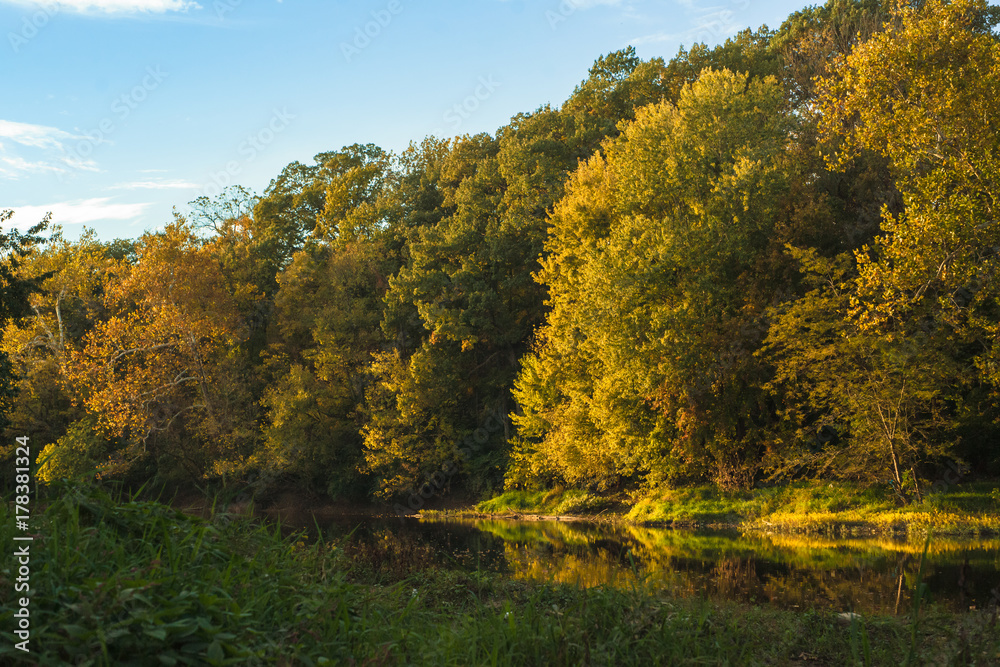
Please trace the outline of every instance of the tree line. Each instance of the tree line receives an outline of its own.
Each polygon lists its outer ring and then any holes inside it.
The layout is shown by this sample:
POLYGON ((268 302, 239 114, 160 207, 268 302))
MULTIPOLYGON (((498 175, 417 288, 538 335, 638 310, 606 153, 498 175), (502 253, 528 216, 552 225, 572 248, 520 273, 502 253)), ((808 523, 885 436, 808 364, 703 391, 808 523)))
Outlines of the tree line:
POLYGON ((28 435, 43 449, 42 480, 85 475, 134 481, 221 482, 267 491, 291 486, 343 498, 401 498, 435 478, 437 489, 483 495, 509 488, 572 486, 600 490, 711 482, 729 490, 800 477, 890 483, 902 503, 919 497, 949 463, 981 476, 1000 476, 997 386, 1000 381, 1000 225, 993 210, 1000 185, 1000 11, 981 0, 833 0, 792 14, 778 29, 745 30, 716 48, 697 44, 669 59, 640 60, 631 47, 600 57, 566 102, 518 115, 494 134, 424 139, 398 154, 360 143, 288 165, 260 196, 238 186, 192 202, 192 213, 136 240, 100 241, 91 230, 71 242, 47 224, 2 236, 2 416, 7 436, 28 435))

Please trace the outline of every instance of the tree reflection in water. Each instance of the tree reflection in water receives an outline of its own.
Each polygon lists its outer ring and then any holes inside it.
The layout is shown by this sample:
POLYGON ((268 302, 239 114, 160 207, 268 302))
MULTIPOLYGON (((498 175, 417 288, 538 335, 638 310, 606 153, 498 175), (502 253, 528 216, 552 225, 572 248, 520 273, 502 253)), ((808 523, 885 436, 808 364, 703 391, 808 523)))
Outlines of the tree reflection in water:
MULTIPOLYGON (((924 539, 858 538, 833 538, 816 536, 745 534, 734 532, 689 531, 562 522, 520 522, 493 520, 434 520, 435 524, 477 529, 503 539, 507 570, 517 578, 590 586, 607 585, 627 588, 641 582, 668 589, 673 595, 733 599, 753 603, 770 603, 784 608, 850 610, 860 613, 902 614, 910 609, 919 569, 924 539)), ((922 571, 930 600, 956 611, 989 604, 991 590, 1000 584, 1000 539, 934 538, 922 571)))
MULTIPOLYGON (((605 585, 626 588, 647 584, 679 596, 737 600, 792 609, 824 609, 862 613, 903 614, 911 610, 925 540, 886 538, 836 538, 819 536, 660 529, 575 522, 437 518, 399 520, 367 516, 330 518, 323 525, 324 537, 333 540, 350 532, 353 546, 344 545, 359 573, 393 581, 430 567, 501 572, 520 579, 557 582, 589 587, 605 585)), ((935 538, 931 542, 922 573, 927 588, 925 599, 955 611, 1000 604, 1000 593, 994 598, 992 590, 1000 591, 1000 539, 935 538)), ((307 531, 314 526, 311 520, 300 523, 307 531)), ((284 526, 293 527, 298 523, 285 517, 284 526)))

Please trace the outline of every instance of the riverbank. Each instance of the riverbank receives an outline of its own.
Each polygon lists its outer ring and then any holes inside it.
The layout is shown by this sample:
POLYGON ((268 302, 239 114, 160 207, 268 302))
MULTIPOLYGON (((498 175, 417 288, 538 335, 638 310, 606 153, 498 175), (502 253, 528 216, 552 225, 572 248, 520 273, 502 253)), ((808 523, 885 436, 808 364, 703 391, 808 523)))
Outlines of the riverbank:
MULTIPOLYGON (((639 585, 625 589, 528 582, 477 569, 442 566, 429 546, 396 540, 343 538, 330 542, 300 533, 285 538, 274 527, 231 514, 217 514, 209 521, 154 502, 115 500, 94 487, 68 487, 54 492, 43 515, 33 516, 30 567, 30 655, 24 657, 9 641, 0 645, 0 663, 61 664, 254 664, 299 665, 358 664, 627 665, 676 664, 790 665, 993 664, 1000 659, 996 606, 955 615, 917 602, 901 616, 782 610, 767 606, 676 597, 639 585)), ((0 573, 0 624, 11 629, 16 603, 9 562, 0 573)), ((16 524, 8 502, 0 505, 0 540, 12 544, 16 524)))
POLYGON ((523 519, 576 520, 621 522, 650 526, 739 528, 743 530, 851 535, 921 535, 930 532, 941 535, 1000 535, 1000 481, 967 483, 929 494, 921 502, 899 507, 889 487, 863 487, 850 483, 804 482, 740 492, 727 492, 708 486, 678 489, 665 489, 637 497, 625 494, 597 495, 578 490, 510 491, 465 510, 443 513, 473 517, 506 517, 523 519))

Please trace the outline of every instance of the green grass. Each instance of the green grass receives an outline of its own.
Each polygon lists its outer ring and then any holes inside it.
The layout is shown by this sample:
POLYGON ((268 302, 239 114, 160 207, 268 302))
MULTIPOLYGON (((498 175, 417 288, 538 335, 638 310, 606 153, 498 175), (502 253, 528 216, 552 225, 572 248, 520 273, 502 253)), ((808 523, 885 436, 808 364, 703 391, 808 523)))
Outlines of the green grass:
POLYGON ((536 491, 510 490, 499 496, 482 502, 477 505, 475 510, 486 513, 497 513, 530 511, 536 513, 551 512, 555 506, 550 500, 558 495, 559 491, 536 491))
POLYGON ((726 524, 758 529, 809 532, 861 532, 880 533, 933 531, 937 534, 1000 534, 1000 482, 981 482, 959 485, 940 493, 931 492, 919 503, 897 507, 894 495, 887 486, 865 486, 844 482, 835 483, 810 481, 738 492, 725 492, 711 485, 652 491, 618 509, 617 499, 596 497, 580 490, 510 491, 475 506, 477 512, 491 514, 602 514, 602 518, 619 518, 627 522, 647 525, 664 524, 687 526, 726 524))
MULTIPOLYGON (((529 583, 479 571, 439 565, 443 560, 426 545, 385 535, 328 542, 298 533, 282 539, 279 529, 236 518, 196 519, 154 502, 119 502, 95 488, 66 486, 35 521, 31 557, 31 663, 48 665, 253 664, 617 665, 698 664, 738 665, 847 664, 898 664, 915 644, 920 659, 941 664, 991 664, 1000 658, 1000 637, 993 612, 952 616, 930 609, 918 625, 907 618, 869 617, 848 622, 824 612, 793 613, 765 607, 672 598, 638 584, 626 590, 529 583)), ((13 561, 7 558, 0 576, 0 626, 9 637, 0 647, 0 663, 22 658, 9 639, 13 621, 13 561)), ((0 540, 13 545, 13 516, 4 502, 0 540)))
POLYGON ((492 514, 526 513, 547 515, 596 514, 607 510, 616 504, 614 500, 590 494, 585 491, 576 489, 553 489, 555 490, 533 491, 510 490, 497 497, 478 503, 475 508, 477 512, 492 514))
POLYGON ((757 489, 743 492, 724 492, 715 487, 706 486, 663 491, 651 494, 638 502, 626 516, 630 520, 657 522, 731 523, 762 520, 779 515, 801 516, 842 514, 853 511, 875 513, 892 509, 894 505, 886 491, 877 487, 864 488, 848 483, 799 482, 783 486, 757 489))

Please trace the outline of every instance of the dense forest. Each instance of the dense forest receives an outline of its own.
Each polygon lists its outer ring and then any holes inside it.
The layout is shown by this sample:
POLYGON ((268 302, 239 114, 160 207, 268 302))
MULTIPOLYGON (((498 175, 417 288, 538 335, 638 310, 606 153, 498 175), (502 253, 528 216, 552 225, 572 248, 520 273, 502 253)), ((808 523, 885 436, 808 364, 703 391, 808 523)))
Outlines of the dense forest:
POLYGON ((16 436, 29 436, 40 453, 42 481, 85 476, 140 483, 232 485, 260 494, 291 488, 352 500, 373 499, 411 509, 446 493, 482 497, 512 488, 640 489, 710 482, 730 490, 806 477, 891 484, 903 504, 929 491, 950 465, 969 477, 1000 477, 1000 223, 994 210, 1000 188, 1000 10, 981 0, 833 0, 792 14, 778 29, 746 30, 717 47, 695 45, 670 59, 640 60, 631 47, 600 57, 567 101, 515 116, 494 134, 424 139, 398 154, 360 143, 287 165, 260 196, 238 186, 192 203, 192 213, 136 240, 101 241, 91 232, 67 241, 54 220, 2 236, 0 418, 6 437, 0 455, 12 461, 16 436))

